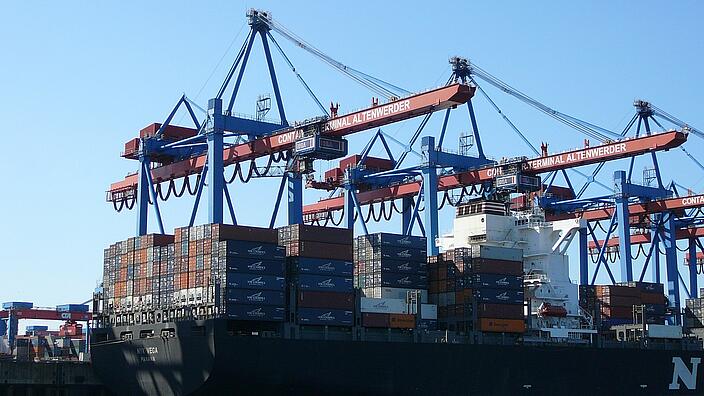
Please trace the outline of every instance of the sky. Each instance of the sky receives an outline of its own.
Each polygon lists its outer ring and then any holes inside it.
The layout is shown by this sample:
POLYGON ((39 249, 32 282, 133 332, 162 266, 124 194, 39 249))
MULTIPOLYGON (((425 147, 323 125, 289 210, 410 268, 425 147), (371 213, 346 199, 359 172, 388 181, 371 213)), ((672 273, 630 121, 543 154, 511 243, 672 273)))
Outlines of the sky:
MULTIPOLYGON (((134 235, 136 219, 133 211, 116 212, 104 199, 108 185, 137 170, 136 163, 119 157, 124 144, 148 124, 162 121, 183 93, 203 107, 216 92, 248 32, 245 11, 253 7, 270 11, 276 21, 340 62, 414 92, 442 85, 450 75, 448 57, 460 55, 548 106, 619 133, 634 113, 633 100, 645 99, 698 128, 704 128, 701 68, 704 55, 704 34, 700 22, 704 9, 700 2, 582 2, 442 2, 442 8, 427 2, 351 2, 151 1, 4 2, 0 7, 0 116, 3 121, 4 150, 0 160, 6 178, 0 200, 3 225, 0 229, 0 301, 31 301, 40 306, 86 302, 101 277, 103 248, 134 235)), ((292 63, 323 103, 339 102, 341 114, 369 105, 374 94, 274 33, 292 63)), ((485 91, 535 146, 548 141, 551 152, 581 146, 586 137, 488 85, 485 91)), ((488 155, 497 158, 532 154, 483 97, 474 99, 483 146, 488 155)), ((231 187, 240 224, 267 226, 279 181, 270 179, 231 187)), ((302 120, 321 114, 277 51, 272 51, 288 120, 302 120)), ((254 115, 257 96, 272 93, 260 42, 256 41, 235 106, 235 112, 254 115)), ((660 155, 664 177, 700 192, 704 189, 704 171, 675 150, 660 155)), ((166 231, 187 224, 193 200, 183 198, 162 203, 166 231)), ((451 117, 445 145, 455 149, 459 135, 470 130, 466 111, 455 111, 451 117)), ((421 121, 416 119, 384 127, 385 131, 406 142, 421 121)), ((702 141, 692 135, 685 147, 697 158, 704 159, 702 141)), ((372 134, 368 132, 350 137, 351 151, 359 151, 372 134)), ((623 161, 609 164, 599 178, 607 185, 613 171, 628 166, 623 161)), ((399 231, 400 218, 390 223, 370 226, 371 230, 399 231)), ((441 213, 440 231, 451 232, 451 210, 441 213)), ((433 116, 425 133, 438 135, 442 116, 433 116)), ((305 202, 315 202, 321 193, 306 190, 305 202)), ((587 190, 593 196, 606 194, 598 185, 587 190)), ((174 121, 189 127, 188 120, 179 113, 174 121)), ((649 163, 636 161, 636 176, 649 163)), ((318 171, 329 169, 333 163, 319 163, 318 171)), ((206 222, 204 205, 196 222, 206 222)), ((267 117, 278 119, 275 105, 267 117)), ((284 225, 285 212, 278 217, 277 225, 284 225)), ((157 231, 152 217, 149 231, 157 231)), ((576 256, 572 272, 576 280, 576 256)), ((576 185, 584 181, 575 175, 576 185)))

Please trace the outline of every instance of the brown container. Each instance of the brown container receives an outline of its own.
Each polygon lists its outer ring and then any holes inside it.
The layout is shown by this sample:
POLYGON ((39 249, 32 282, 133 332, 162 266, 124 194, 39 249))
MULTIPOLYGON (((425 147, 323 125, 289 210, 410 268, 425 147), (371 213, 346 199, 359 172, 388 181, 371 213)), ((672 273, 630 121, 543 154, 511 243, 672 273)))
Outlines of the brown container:
POLYGON ((524 316, 524 309, 523 305, 501 304, 477 304, 477 317, 482 318, 512 319, 523 320, 524 316))
POLYGON ((630 307, 634 305, 638 305, 642 304, 640 296, 634 297, 630 296, 608 295, 606 296, 598 296, 597 299, 602 305, 607 306, 615 306, 630 307))
POLYGON ((388 328, 390 325, 390 314, 380 313, 362 313, 362 326, 366 327, 381 328, 388 328))
POLYGON ((307 308, 337 309, 344 310, 354 310, 354 293, 323 292, 313 291, 298 291, 298 307, 307 308))
POLYGON ((212 238, 222 241, 227 240, 234 240, 260 242, 273 243, 278 243, 278 234, 276 229, 265 228, 244 226, 240 226, 220 224, 211 224, 212 238))
POLYGON ((650 293, 642 292, 641 295, 641 302, 644 304, 665 304, 666 300, 665 296, 663 294, 655 293, 650 293))
POLYGON ((523 275, 523 265, 521 262, 480 258, 473 258, 465 264, 463 272, 474 273, 500 274, 505 275, 523 275))
POLYGON ((485 332, 492 332, 515 333, 523 333, 525 330, 525 324, 524 320, 512 319, 484 318, 480 318, 479 321, 479 330, 485 332))
POLYGON ((415 328, 416 323, 415 322, 415 315, 411 314, 389 314, 389 327, 392 328, 410 329, 415 328))
POLYGON ((309 225, 297 224, 284 227, 278 229, 278 237, 280 243, 292 241, 306 241, 327 243, 349 245, 353 244, 353 230, 344 228, 325 227, 309 225))
POLYGON ((341 260, 353 261, 353 250, 352 245, 335 244, 307 241, 300 241, 286 244, 287 256, 292 256, 341 260))
POLYGON ((640 297, 641 291, 640 289, 633 287, 624 286, 616 285, 598 285, 596 288, 596 296, 611 296, 634 297, 640 297))
POLYGON ((631 319, 633 316, 633 306, 626 307, 618 306, 601 306, 601 312, 602 316, 609 318, 614 318, 631 319))

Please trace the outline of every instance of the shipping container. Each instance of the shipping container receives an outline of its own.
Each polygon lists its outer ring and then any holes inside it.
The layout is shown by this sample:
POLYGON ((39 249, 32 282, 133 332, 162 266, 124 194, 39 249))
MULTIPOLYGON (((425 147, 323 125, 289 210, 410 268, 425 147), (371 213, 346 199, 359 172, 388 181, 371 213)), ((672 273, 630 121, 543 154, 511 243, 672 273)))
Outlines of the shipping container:
POLYGON ((485 273, 511 275, 523 275, 523 266, 522 262, 515 261, 497 260, 490 259, 465 257, 461 263, 463 267, 461 272, 468 273, 485 273))
POLYGON ((244 274, 232 272, 227 272, 226 282, 227 288, 253 289, 258 290, 275 290, 280 291, 284 290, 285 284, 285 277, 270 275, 244 274))
POLYGON ((299 308, 297 312, 297 320, 299 324, 306 325, 318 325, 341 326, 353 326, 353 310, 347 310, 326 309, 308 308, 299 308))
POLYGON ((353 230, 345 228, 327 227, 300 224, 296 224, 278 228, 278 234, 279 242, 304 241, 309 241, 335 244, 352 245, 353 241, 353 230))
POLYGON ((284 307, 270 306, 242 305, 243 304, 228 304, 226 310, 226 317, 230 319, 241 320, 268 321, 283 321, 285 317, 285 311, 284 307))
POLYGON ((405 299, 377 298, 372 298, 362 297, 360 300, 360 308, 361 312, 376 313, 408 313, 408 305, 405 299))
POLYGON ((354 293, 333 292, 327 292, 302 290, 298 292, 297 306, 301 308, 312 308, 348 310, 354 310, 355 304, 355 297, 354 293))
POLYGON ((480 303, 515 304, 524 304, 524 292, 521 290, 493 289, 485 288, 487 289, 474 289, 474 298, 480 303))
POLYGON ((285 248, 272 243, 245 241, 226 240, 221 247, 221 252, 231 257, 247 257, 271 260, 281 260, 285 258, 285 248))
POLYGON ((428 291, 423 289, 389 288, 391 287, 374 287, 372 288, 366 288, 362 289, 362 292, 365 297, 374 298, 383 298, 406 299, 411 295, 416 293, 420 295, 421 303, 428 303, 428 291))
POLYGON ((479 288, 486 288, 509 289, 517 290, 523 288, 523 276, 495 274, 488 274, 476 273, 467 277, 466 280, 465 287, 474 289, 479 288))
POLYGON ((524 309, 523 305, 515 304, 492 304, 482 303, 477 305, 477 317, 508 319, 524 319, 524 309))
POLYGON ((510 319, 481 318, 479 321, 479 330, 485 332, 492 332, 515 333, 523 333, 525 330, 525 324, 524 320, 510 319))
POLYGON ((353 291, 353 283, 351 277, 340 277, 316 275, 298 274, 293 280, 293 284, 295 284, 299 290, 324 291, 344 292, 349 293, 353 291))
POLYGON ((428 289, 428 278, 426 275, 412 274, 382 273, 380 277, 381 283, 379 286, 396 288, 417 289, 428 289))
POLYGON ((59 312, 84 312, 82 313, 88 312, 89 308, 88 305, 82 304, 66 304, 62 305, 57 305, 55 309, 59 312))
POLYGON ((641 303, 646 304, 660 304, 665 305, 666 303, 666 298, 664 294, 660 293, 651 293, 649 292, 647 293, 644 292, 640 294, 641 303))
POLYGON ((280 306, 285 306, 285 295, 283 291, 263 290, 233 289, 227 289, 226 293, 227 303, 240 304, 273 305, 280 306))
POLYGON ((290 268, 292 272, 310 274, 338 276, 349 276, 353 275, 353 261, 325 259, 304 257, 289 258, 290 268))
POLYGON ((383 247, 369 247, 362 249, 358 249, 358 255, 357 259, 360 261, 366 261, 386 259, 423 262, 427 262, 427 252, 426 248, 411 248, 391 246, 385 246, 383 247))
POLYGON ((362 326, 366 327, 375 328, 389 328, 390 322, 390 314, 384 313, 362 313, 362 326))
POLYGON ((523 250, 521 249, 501 247, 485 245, 473 245, 471 248, 471 254, 473 258, 482 258, 496 260, 500 260, 522 262, 523 260, 523 250))
POLYGON ((353 252, 352 245, 340 244, 334 244, 310 241, 296 241, 286 243, 286 255, 289 256, 305 257, 327 259, 349 261, 353 261, 353 252))
POLYGON ((281 259, 277 260, 272 260, 256 258, 242 257, 227 257, 226 262, 227 270, 230 271, 244 273, 263 274, 283 276, 284 274, 284 267, 285 261, 281 259))
POLYGON ((33 308, 33 303, 29 302, 6 302, 2 303, 2 308, 5 309, 29 309, 33 308))
POLYGON ((210 224, 210 228, 212 239, 221 241, 232 240, 258 242, 263 242, 272 244, 276 244, 278 240, 278 234, 275 229, 256 227, 220 224, 210 224))
POLYGON ((412 314, 408 314, 390 313, 389 316, 389 327, 392 328, 407 329, 411 329, 416 327, 416 316, 412 314))
POLYGON ((427 245, 425 237, 396 234, 386 233, 376 233, 365 236, 361 236, 357 238, 357 243, 361 245, 374 246, 390 246, 406 248, 426 249, 427 245))
MULTIPOLYGON (((397 260, 389 259, 381 259, 379 265, 380 263, 380 269, 382 272, 405 273, 427 275, 428 270, 427 266, 427 262, 423 261, 397 260)), ((370 272, 375 272, 373 271, 367 271, 370 272)))

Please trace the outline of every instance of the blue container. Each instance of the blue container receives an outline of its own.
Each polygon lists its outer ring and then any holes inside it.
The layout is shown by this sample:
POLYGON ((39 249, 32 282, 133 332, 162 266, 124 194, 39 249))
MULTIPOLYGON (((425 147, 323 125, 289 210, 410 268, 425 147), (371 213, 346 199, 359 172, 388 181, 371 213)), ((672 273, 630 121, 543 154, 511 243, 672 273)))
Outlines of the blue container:
POLYGON ((299 308, 297 314, 298 324, 303 325, 319 325, 342 326, 352 326, 353 322, 353 311, 345 310, 306 308, 299 308))
POLYGON ((48 326, 38 325, 33 325, 31 326, 26 326, 26 331, 29 332, 33 332, 46 331, 48 330, 48 326))
POLYGON ((496 289, 494 288, 482 288, 480 289, 474 289, 474 296, 477 301, 482 303, 501 304, 524 304, 524 294, 523 290, 496 289))
POLYGON ((57 305, 55 309, 59 312, 84 312, 82 313, 88 312, 89 307, 87 306, 89 305, 79 304, 65 304, 61 305, 57 305))
POLYGON ((232 272, 228 272, 226 282, 228 288, 260 290, 270 290, 283 291, 285 286, 285 278, 283 277, 272 275, 244 274, 232 272))
POLYGON ((665 314, 665 305, 663 304, 645 304, 644 307, 646 315, 650 315, 661 316, 665 314))
POLYGON ((291 270, 300 274, 312 274, 338 276, 353 276, 353 263, 349 261, 298 257, 298 258, 292 259, 291 270))
MULTIPOLYGON (((426 238, 419 236, 412 236, 387 233, 376 233, 368 236, 369 243, 374 246, 394 246, 399 247, 425 249, 426 247, 426 238)), ((362 236, 358 238, 363 242, 366 237, 362 236)))
POLYGON ((352 277, 337 277, 333 276, 311 275, 299 274, 294 281, 299 290, 320 291, 343 292, 353 292, 353 282, 352 277))
POLYGON ((283 260, 285 257, 285 248, 272 243, 228 240, 225 248, 227 256, 232 257, 247 257, 264 259, 269 260, 283 260))
POLYGON ((231 257, 227 259, 227 270, 242 273, 263 274, 284 276, 284 260, 272 260, 243 257, 231 257))
POLYGON ((479 288, 492 288, 500 289, 523 290, 523 277, 514 275, 490 274, 479 273, 470 275, 465 283, 465 287, 476 289, 479 288))
POLYGON ((386 287, 401 288, 424 289, 428 289, 428 276, 416 274, 409 274, 387 273, 381 272, 381 286, 386 287))
POLYGON ((412 261, 427 261, 427 251, 424 247, 423 249, 389 246, 385 246, 381 248, 381 257, 385 259, 403 260, 412 261))
POLYGON ((417 327, 424 330, 433 331, 437 330, 437 320, 433 319, 424 319, 419 321, 417 327))
POLYGON ((5 309, 29 309, 33 308, 33 303, 29 302, 6 302, 2 304, 2 308, 5 309))
POLYGON ((226 317, 230 319, 240 320, 261 321, 283 321, 285 317, 285 311, 284 307, 270 306, 240 305, 241 304, 228 304, 226 310, 226 317))
POLYGON ((263 290, 231 289, 227 289, 227 302, 233 304, 243 304, 266 305, 285 306, 285 293, 280 291, 263 290))
POLYGON ((393 259, 381 259, 381 272, 388 272, 410 274, 427 274, 427 261, 395 260, 393 259))

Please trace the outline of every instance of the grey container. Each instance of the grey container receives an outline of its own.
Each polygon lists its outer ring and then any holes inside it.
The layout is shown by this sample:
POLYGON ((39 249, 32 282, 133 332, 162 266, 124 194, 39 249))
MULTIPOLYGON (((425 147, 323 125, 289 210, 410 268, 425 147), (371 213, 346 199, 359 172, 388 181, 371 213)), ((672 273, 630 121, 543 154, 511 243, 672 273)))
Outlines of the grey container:
POLYGON ((475 245, 471 247, 471 257, 476 258, 483 258, 496 260, 515 261, 523 261, 523 250, 521 249, 482 245, 475 245))

